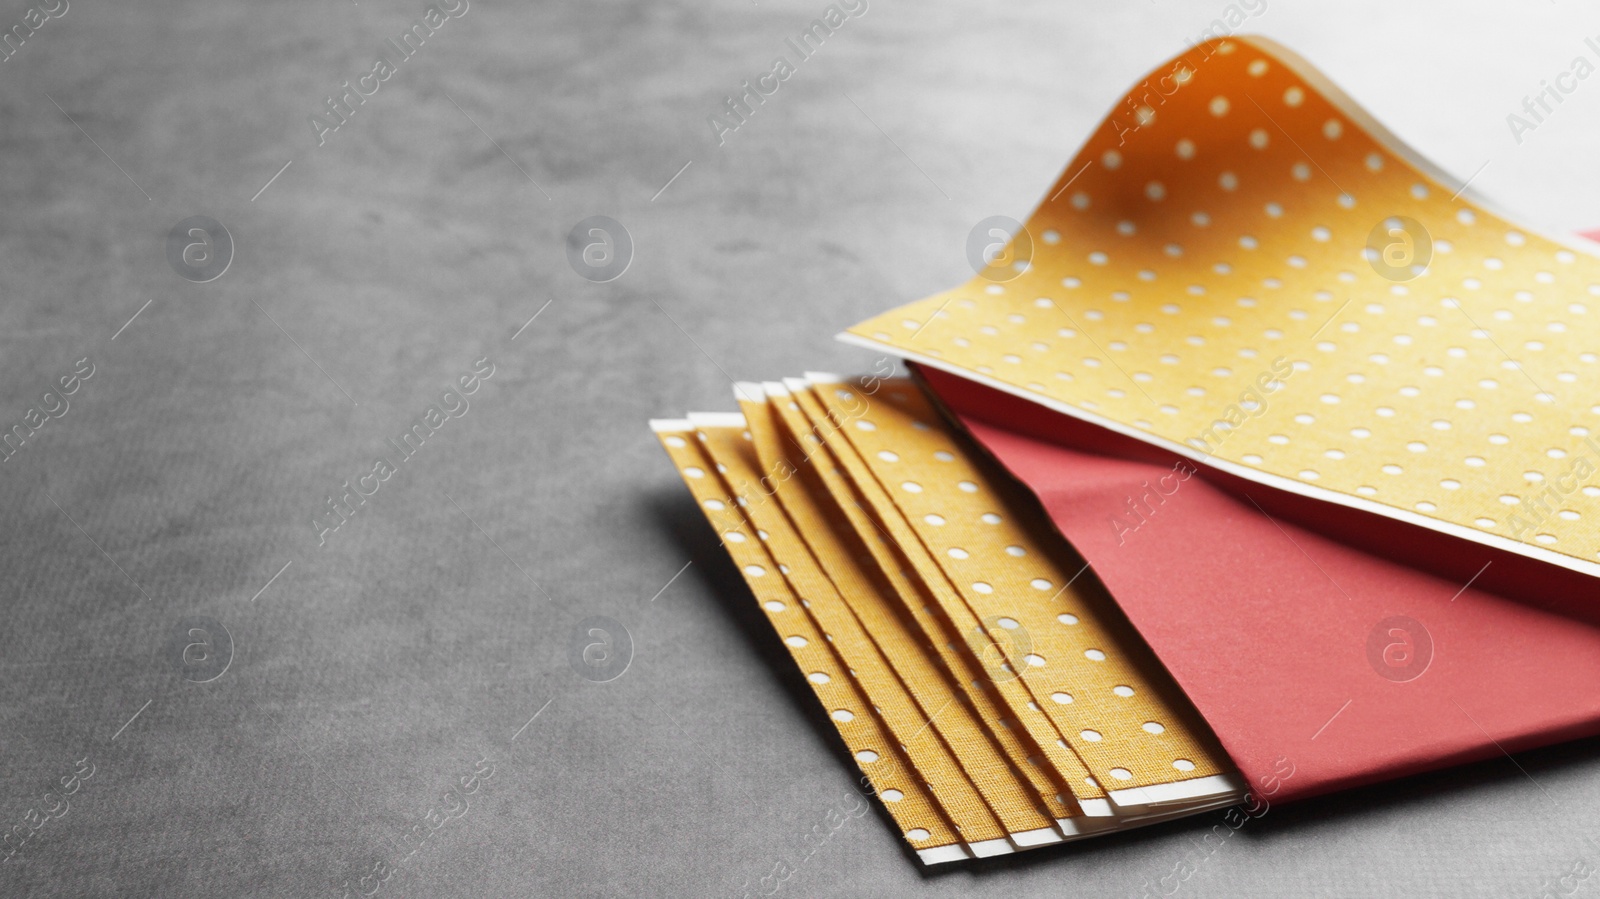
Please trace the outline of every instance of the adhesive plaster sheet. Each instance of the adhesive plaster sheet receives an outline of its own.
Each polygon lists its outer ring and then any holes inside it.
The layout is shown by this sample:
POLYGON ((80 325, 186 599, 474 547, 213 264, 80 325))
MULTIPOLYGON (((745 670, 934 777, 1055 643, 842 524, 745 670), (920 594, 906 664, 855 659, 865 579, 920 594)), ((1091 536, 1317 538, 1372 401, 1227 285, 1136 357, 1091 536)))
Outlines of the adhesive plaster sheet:
POLYGON ((1265 39, 1250 36, 1202 43, 1160 67, 1116 105, 1014 238, 995 242, 982 273, 967 284, 863 322, 840 337, 949 371, 1259 483, 1404 521, 1592 575, 1600 572, 1600 371, 1600 258, 1589 244, 1543 236, 1509 219, 1410 150, 1303 60, 1265 39))
MULTIPOLYGON (((989 681, 1010 686, 1025 685, 1025 699, 1004 692, 1018 720, 1044 719, 1060 730, 1115 805, 1125 809, 1242 795, 1243 786, 1229 761, 1198 716, 1106 594, 1093 573, 1038 510, 948 424, 915 384, 905 379, 876 382, 871 392, 832 376, 812 375, 809 393, 844 439, 832 440, 833 453, 886 523, 886 530, 926 580, 942 582, 949 589, 935 591, 950 617, 978 631, 997 652, 989 681)), ((797 394, 807 385, 790 381, 797 394)))
MULTIPOLYGON (((855 666, 869 696, 909 694, 916 707, 916 725, 904 744, 913 752, 928 743, 944 743, 1004 832, 995 835, 961 824, 957 827, 977 855, 1003 854, 1033 842, 1061 840, 1052 820, 1067 810, 1049 810, 1047 797, 1024 777, 1025 754, 1009 753, 940 663, 928 641, 899 612, 886 584, 858 552, 854 534, 838 524, 820 495, 807 489, 802 460, 792 459, 784 449, 780 416, 763 402, 744 400, 745 414, 765 479, 745 482, 758 485, 743 507, 752 518, 781 509, 809 554, 778 552, 779 561, 795 572, 813 559, 827 584, 802 592, 819 616, 832 615, 841 627, 825 627, 844 652, 863 635, 877 654, 861 649, 854 654, 865 662, 886 661, 883 666, 855 666)), ((949 777, 928 778, 931 787, 943 788, 949 777)))
MULTIPOLYGON (((995 654, 993 641, 976 618, 956 598, 952 587, 926 555, 892 505, 882 499, 881 491, 866 473, 843 431, 860 420, 851 415, 829 416, 805 380, 788 379, 785 384, 765 384, 769 402, 789 416, 796 449, 807 456, 821 486, 868 550, 871 561, 889 583, 903 615, 915 623, 921 639, 938 653, 954 684, 960 686, 991 733, 1006 746, 1010 757, 1028 762, 1022 769, 1036 776, 1041 771, 1057 785, 1047 793, 1047 803, 1067 804, 1048 793, 1076 797, 1081 810, 1092 817, 1113 815, 1105 793, 1061 731, 1039 709, 1006 661, 995 654)), ((1077 827, 1069 822, 1058 821, 1070 833, 1077 827)))
MULTIPOLYGON (((875 716, 870 702, 783 577, 767 576, 778 568, 752 524, 743 515, 723 474, 712 474, 715 465, 701 449, 694 422, 662 420, 651 425, 706 516, 723 540, 722 544, 744 575, 761 607, 825 709, 864 774, 905 837, 924 860, 931 863, 969 857, 937 802, 925 791, 911 759, 875 716)), ((720 455, 734 464, 748 461, 748 454, 737 451, 732 441, 744 442, 742 425, 729 427, 702 427, 698 430, 724 450, 720 455)))

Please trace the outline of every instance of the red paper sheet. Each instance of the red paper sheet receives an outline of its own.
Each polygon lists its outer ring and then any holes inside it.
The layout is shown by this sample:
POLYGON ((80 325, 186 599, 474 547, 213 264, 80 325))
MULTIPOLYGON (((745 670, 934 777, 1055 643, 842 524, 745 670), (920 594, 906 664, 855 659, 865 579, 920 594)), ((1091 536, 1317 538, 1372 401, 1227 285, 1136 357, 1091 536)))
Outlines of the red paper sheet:
POLYGON ((1032 489, 1064 535, 1078 548, 1204 716, 1247 778, 1279 800, 1301 798, 1600 732, 1600 581, 1368 514, 1282 493, 1202 469, 1185 478, 1177 457, 939 370, 918 368, 933 389, 1007 469, 1032 489))

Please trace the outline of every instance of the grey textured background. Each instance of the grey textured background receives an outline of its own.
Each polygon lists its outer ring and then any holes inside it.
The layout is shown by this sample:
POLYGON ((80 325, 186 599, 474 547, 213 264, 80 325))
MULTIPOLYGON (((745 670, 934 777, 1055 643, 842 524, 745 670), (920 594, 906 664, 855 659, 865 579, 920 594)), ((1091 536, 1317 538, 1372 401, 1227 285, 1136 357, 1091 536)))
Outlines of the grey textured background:
MULTIPOLYGON (((394 896, 738 896, 786 858, 797 867, 781 896, 1134 895, 1182 862, 1217 816, 951 870, 920 871, 878 809, 847 822, 810 856, 801 835, 850 802, 853 767, 644 427, 648 417, 732 407, 728 379, 867 368, 871 358, 831 342, 839 327, 963 279, 966 231, 986 215, 1024 215, 1114 99, 1226 9, 1220 0, 1002 4, 871 0, 720 149, 704 119, 826 5, 820 0, 531 4, 473 0, 319 148, 305 118, 425 8, 419 0, 72 3, 0 66, 0 423, 9 426, 83 355, 98 366, 65 413, 0 468, 4 563, 0 578, 0 827, 17 826, 85 755, 96 773, 0 870, 0 896, 334 896, 403 846, 449 785, 487 756, 495 774, 380 890, 394 896), (322 548, 310 523, 329 493, 356 476, 475 359, 490 357, 495 376, 322 548), (595 213, 622 220, 638 247, 631 269, 608 285, 582 281, 565 262, 566 230, 595 213), (208 285, 180 280, 164 259, 167 229, 196 213, 223 221, 238 247, 229 272, 208 285), (591 684, 568 667, 572 626, 589 613, 613 616, 630 629, 636 656, 620 680, 591 684), (205 685, 184 681, 165 648, 185 615, 220 619, 237 642, 230 669, 205 685)), ((1476 186, 1552 230, 1600 224, 1600 85, 1588 82, 1518 147, 1504 117, 1600 36, 1600 15, 1578 2, 1269 2, 1247 26, 1294 46, 1430 157, 1476 186)), ((1179 895, 1532 895, 1578 860, 1599 866, 1600 743, 1583 742, 1273 811, 1200 862, 1179 895)), ((0 27, 23 21, 26 4, 0 5, 0 27)))

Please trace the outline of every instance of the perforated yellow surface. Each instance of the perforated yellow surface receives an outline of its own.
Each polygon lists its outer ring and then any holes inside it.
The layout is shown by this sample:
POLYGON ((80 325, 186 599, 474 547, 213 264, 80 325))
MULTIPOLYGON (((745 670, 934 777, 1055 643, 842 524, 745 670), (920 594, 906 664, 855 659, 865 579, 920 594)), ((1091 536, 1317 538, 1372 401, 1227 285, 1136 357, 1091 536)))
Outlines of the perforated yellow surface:
POLYGON ((948 614, 998 649, 991 680, 1006 686, 1027 685, 1025 690, 1003 691, 1021 720, 1045 719, 1061 731, 1099 784, 1125 791, 1230 773, 1234 769, 1198 717, 1077 555, 1036 511, 1006 489, 1006 481, 952 430, 913 383, 899 380, 885 382, 872 394, 841 382, 818 385, 809 391, 826 409, 846 440, 833 442, 835 454, 858 483, 870 482, 866 495, 885 521, 887 532, 927 578, 955 588, 935 592, 948 614))
MULTIPOLYGON (((898 613, 889 588, 865 560, 858 557, 853 532, 830 521, 830 510, 818 492, 808 489, 804 460, 791 457, 782 445, 776 408, 745 401, 745 416, 776 503, 748 496, 744 507, 753 520, 781 509, 829 584, 800 592, 819 616, 835 615, 839 626, 823 625, 857 673, 869 697, 897 697, 903 689, 913 700, 919 717, 904 744, 911 752, 930 742, 944 742, 1003 831, 986 835, 961 822, 974 815, 954 810, 959 832, 971 843, 1050 828, 1053 820, 1044 797, 1021 776, 1018 765, 1025 765, 1025 755, 1009 756, 937 661, 927 645, 898 613), (863 650, 851 655, 856 631, 868 638, 876 654, 863 650), (880 668, 871 664, 880 658, 887 664, 880 668)), ((778 551, 779 562, 790 562, 790 571, 799 571, 808 559, 800 554, 778 551)), ((946 787, 945 778, 928 778, 935 791, 946 787)))
POLYGON ((1048 718, 1028 706, 1032 696, 992 659, 981 658, 974 645, 985 646, 977 620, 956 604, 949 584, 931 564, 865 471, 844 434, 853 421, 849 413, 830 418, 805 381, 788 383, 764 385, 770 406, 788 421, 788 435, 800 455, 808 456, 819 483, 854 533, 868 537, 862 542, 874 566, 887 581, 900 613, 915 625, 915 639, 932 648, 951 683, 962 685, 977 717, 1017 767, 1026 773, 1057 818, 1074 815, 1064 798, 1103 799, 1106 793, 1090 780, 1090 772, 1048 718), (1042 757, 1046 765, 1028 761, 1042 757))
POLYGON ((1027 223, 1032 261, 1015 240, 980 277, 958 287, 852 327, 845 338, 925 361, 1264 483, 1390 516, 1586 572, 1600 574, 1600 439, 1590 435, 1600 422, 1600 258, 1584 247, 1543 237, 1496 214, 1400 143, 1305 63, 1268 41, 1252 38, 1208 42, 1161 67, 1101 124, 1027 223))
POLYGON ((916 764, 884 728, 865 695, 819 630, 769 553, 754 526, 740 513, 729 479, 747 476, 755 467, 741 428, 701 429, 718 446, 723 470, 713 475, 716 464, 702 452, 695 432, 687 429, 658 431, 658 436, 735 563, 739 566, 762 608, 839 731, 865 775, 907 839, 918 850, 955 844, 959 839, 935 799, 924 790, 921 771, 944 769, 959 772, 953 761, 931 760, 925 752, 916 764))

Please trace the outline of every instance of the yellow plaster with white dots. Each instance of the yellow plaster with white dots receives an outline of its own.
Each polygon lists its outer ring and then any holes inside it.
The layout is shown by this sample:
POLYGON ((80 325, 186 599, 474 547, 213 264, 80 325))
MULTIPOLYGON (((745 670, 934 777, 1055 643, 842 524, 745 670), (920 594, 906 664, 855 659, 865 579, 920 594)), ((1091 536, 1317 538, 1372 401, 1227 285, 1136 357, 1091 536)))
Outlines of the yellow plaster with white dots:
POLYGON ((1600 566, 1600 257, 1580 242, 1546 237, 1510 220, 1408 149, 1305 62, 1267 40, 1252 37, 1208 41, 1173 60, 1126 98, 1088 141, 1027 223, 1031 260, 1015 241, 984 274, 961 286, 853 326, 842 338, 950 370, 1261 483, 1384 515, 1596 575, 1600 566))
POLYGON ((1026 689, 1001 692, 1018 720, 1045 719, 1063 734, 1094 780, 1129 805, 1146 804, 1143 788, 1194 781, 1190 795, 1220 794, 1239 788, 1227 778, 1235 770, 1198 715, 1083 562, 1039 510, 1018 493, 1000 472, 945 421, 914 382, 890 379, 870 393, 844 381, 814 383, 809 392, 839 429, 832 451, 867 498, 887 532, 924 580, 944 585, 933 592, 948 615, 969 630, 981 629, 1003 659, 992 680, 1026 689))
MULTIPOLYGON (((957 845, 960 840, 936 800, 923 786, 921 772, 872 711, 872 704, 785 579, 767 549, 758 529, 744 516, 724 475, 703 451, 693 424, 683 421, 661 423, 657 435, 709 521, 722 537, 722 544, 742 573, 764 612, 816 694, 864 774, 906 838, 919 852, 957 845)), ((708 435, 742 441, 742 428, 706 429, 708 435)), ((725 448, 720 455, 738 465, 747 455, 725 448)), ((920 770, 934 768, 925 759, 920 770)))

